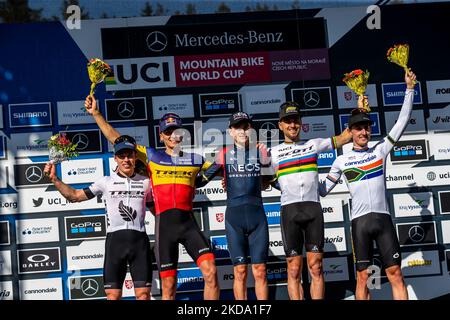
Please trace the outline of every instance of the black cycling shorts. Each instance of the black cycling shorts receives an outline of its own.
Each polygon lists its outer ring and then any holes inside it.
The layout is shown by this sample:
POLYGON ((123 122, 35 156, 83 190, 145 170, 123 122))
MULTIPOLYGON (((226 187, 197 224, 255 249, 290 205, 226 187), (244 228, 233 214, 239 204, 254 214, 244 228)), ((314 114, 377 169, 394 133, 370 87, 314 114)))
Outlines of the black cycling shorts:
POLYGON ((375 241, 380 254, 380 258, 385 269, 394 265, 401 265, 400 247, 393 223, 389 214, 381 213, 370 213, 352 220, 352 241, 355 265, 358 271, 363 271, 373 264, 373 241, 375 241))
POLYGON ((319 202, 307 201, 305 202, 299 202, 281 206, 281 228, 283 244, 286 257, 290 257, 302 255, 304 245, 307 252, 312 252, 316 253, 323 252, 324 242, 324 221, 322 208, 319 202))
POLYGON ((179 255, 179 244, 182 244, 192 259, 199 265, 205 260, 214 260, 214 256, 212 252, 210 244, 200 229, 196 221, 192 211, 187 211, 179 209, 171 209, 163 212, 156 216, 155 231, 155 239, 156 257, 161 278, 176 276, 177 267, 179 255))
POLYGON ((149 239, 146 233, 134 230, 118 230, 107 234, 105 246, 104 273, 104 285, 105 289, 122 289, 127 271, 127 264, 129 265, 130 271, 134 286, 134 288, 140 288, 151 287, 152 279, 152 263, 149 239))

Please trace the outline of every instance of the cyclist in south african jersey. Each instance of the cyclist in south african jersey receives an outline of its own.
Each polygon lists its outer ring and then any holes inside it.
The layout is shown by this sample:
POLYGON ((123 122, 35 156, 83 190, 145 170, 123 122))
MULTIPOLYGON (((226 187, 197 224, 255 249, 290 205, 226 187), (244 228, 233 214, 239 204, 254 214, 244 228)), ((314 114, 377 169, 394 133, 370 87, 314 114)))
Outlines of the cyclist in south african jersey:
POLYGON ((354 110, 349 120, 349 125, 353 139, 353 149, 349 152, 338 157, 333 164, 325 183, 320 185, 320 193, 323 197, 332 190, 343 174, 352 199, 351 214, 354 257, 357 273, 356 299, 371 299, 367 284, 369 275, 368 268, 372 265, 373 253, 373 244, 375 240, 387 276, 392 286, 393 295, 394 299, 407 300, 408 294, 401 271, 401 264, 400 247, 390 214, 386 194, 386 159, 390 151, 400 138, 409 122, 413 105, 415 80, 416 76, 411 70, 405 74, 405 80, 407 87, 402 107, 397 121, 386 137, 370 148, 368 144, 371 137, 371 129, 372 121, 368 115, 359 109, 354 110))

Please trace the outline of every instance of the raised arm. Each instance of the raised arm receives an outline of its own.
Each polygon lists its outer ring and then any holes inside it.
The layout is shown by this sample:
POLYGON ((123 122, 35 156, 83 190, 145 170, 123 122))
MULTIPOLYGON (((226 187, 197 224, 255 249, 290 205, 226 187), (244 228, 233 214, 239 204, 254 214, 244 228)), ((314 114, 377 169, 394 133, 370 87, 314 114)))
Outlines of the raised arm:
POLYGON ((47 163, 44 169, 44 173, 48 174, 50 179, 57 189, 65 198, 71 202, 80 202, 88 200, 88 198, 85 193, 82 189, 78 190, 71 187, 60 180, 59 179, 56 174, 56 166, 53 164, 47 163))
POLYGON ((95 98, 92 94, 86 97, 85 104, 86 111, 93 116, 93 117, 103 134, 112 145, 114 142, 121 134, 109 124, 104 118, 100 112, 95 98))
POLYGON ((410 70, 405 75, 405 81, 407 86, 406 90, 403 104, 397 121, 390 131, 386 138, 380 142, 379 146, 382 148, 384 154, 387 155, 392 148, 395 143, 399 140, 408 124, 411 116, 413 106, 414 94, 414 80, 416 79, 416 75, 410 70))

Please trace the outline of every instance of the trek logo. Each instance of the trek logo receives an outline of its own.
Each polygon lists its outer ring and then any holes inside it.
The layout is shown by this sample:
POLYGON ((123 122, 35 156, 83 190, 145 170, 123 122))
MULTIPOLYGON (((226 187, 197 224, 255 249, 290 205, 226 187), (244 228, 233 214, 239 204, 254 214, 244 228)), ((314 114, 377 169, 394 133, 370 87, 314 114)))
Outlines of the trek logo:
POLYGON ((102 238, 106 236, 106 215, 87 215, 83 216, 65 217, 65 223, 66 239, 67 241, 74 240, 80 240, 102 238))
POLYGON ((10 128, 37 127, 48 126, 52 126, 52 121, 51 106, 49 102, 44 103, 38 103, 16 104, 9 104, 10 128))
POLYGON ((32 249, 17 250, 18 258, 18 266, 19 274, 32 273, 50 272, 61 271, 60 254, 60 247, 56 248, 32 249))
POLYGON ((428 160, 428 154, 427 141, 422 139, 423 140, 418 140, 398 141, 393 148, 390 153, 392 162, 418 161, 424 161, 428 160))
POLYGON ((200 110, 201 116, 217 116, 230 115, 236 112, 240 111, 240 99, 238 93, 231 92, 229 93, 200 94, 199 97, 200 110))
POLYGON ((106 89, 108 91, 113 91, 139 89, 149 89, 169 87, 176 87, 174 64, 174 57, 155 57, 153 58, 143 58, 116 60, 107 60, 113 70, 113 74, 105 79, 106 89))
POLYGON ((162 177, 181 178, 190 178, 192 177, 194 172, 192 171, 171 170, 160 170, 156 169, 155 172, 158 177, 162 177))

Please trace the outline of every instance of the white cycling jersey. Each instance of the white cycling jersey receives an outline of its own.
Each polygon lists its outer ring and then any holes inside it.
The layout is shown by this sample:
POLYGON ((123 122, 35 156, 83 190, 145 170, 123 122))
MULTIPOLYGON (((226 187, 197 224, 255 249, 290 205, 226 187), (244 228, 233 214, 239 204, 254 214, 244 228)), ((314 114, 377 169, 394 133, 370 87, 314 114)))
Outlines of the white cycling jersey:
POLYGON ((320 184, 320 195, 324 196, 332 190, 343 173, 352 199, 351 212, 351 220, 372 212, 390 214, 386 197, 386 182, 385 173, 387 156, 394 145, 400 138, 409 121, 412 111, 414 93, 414 89, 407 89, 402 107, 398 120, 387 136, 372 147, 362 150, 353 150, 345 154, 340 156, 335 160, 324 184, 320 184))
POLYGON ((271 157, 272 165, 279 183, 281 191, 281 206, 293 203, 308 201, 319 202, 318 183, 318 168, 317 164, 318 154, 336 148, 335 137, 323 139, 321 138, 311 139, 306 142, 283 143, 279 145, 272 147, 269 151, 271 157))
POLYGON ((119 230, 130 229, 145 232, 145 224, 146 204, 152 202, 152 197, 149 178, 141 175, 135 174, 131 178, 115 172, 108 176, 103 177, 89 186, 88 188, 84 189, 86 196, 90 199, 102 193, 106 208, 106 212, 108 221, 107 232, 113 232, 119 230))

